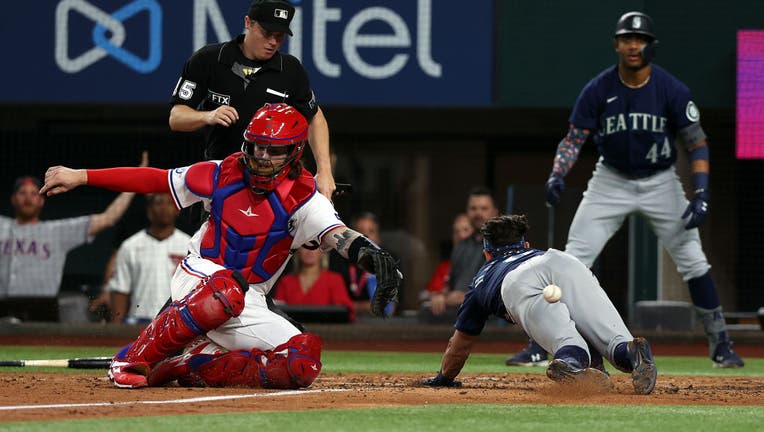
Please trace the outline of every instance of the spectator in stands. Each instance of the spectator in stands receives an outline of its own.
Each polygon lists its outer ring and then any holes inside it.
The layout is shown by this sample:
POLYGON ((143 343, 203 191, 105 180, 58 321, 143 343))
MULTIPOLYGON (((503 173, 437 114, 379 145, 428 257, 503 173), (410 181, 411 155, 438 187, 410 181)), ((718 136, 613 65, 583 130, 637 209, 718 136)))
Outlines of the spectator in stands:
POLYGON ((190 236, 175 227, 179 211, 175 206, 170 196, 166 194, 148 194, 146 198, 146 213, 149 224, 147 229, 139 231, 129 238, 119 247, 114 266, 114 274, 107 285, 111 301, 112 323, 118 324, 122 323, 133 324, 150 322, 156 315, 170 297, 170 284, 171 278, 181 260, 186 256, 190 236))
POLYGON ((444 286, 442 292, 431 295, 431 311, 433 315, 442 315, 448 307, 454 309, 462 303, 465 294, 477 271, 484 263, 482 239, 480 229, 485 221, 498 215, 498 210, 490 189, 483 187, 475 187, 470 192, 467 199, 466 212, 468 218, 473 229, 473 234, 456 244, 451 255, 451 267, 448 278, 448 285, 444 286))
POLYGON ((454 246, 473 234, 473 228, 468 217, 465 213, 460 213, 456 215, 452 224, 452 235, 446 246, 442 252, 442 260, 433 272, 431 277, 427 285, 424 299, 428 299, 434 294, 441 293, 448 282, 448 277, 450 272, 451 264, 450 254, 451 254, 454 246))
POLYGON ((322 253, 317 249, 307 249, 303 247, 295 251, 294 270, 292 274, 285 275, 279 280, 273 297, 275 301, 291 305, 337 305, 346 306, 348 310, 348 317, 350 322, 355 321, 355 306, 348 294, 347 288, 341 274, 328 270, 328 255, 322 253))
MULTIPOLYGON (((40 215, 45 204, 45 197, 39 194, 42 183, 37 177, 23 176, 15 181, 11 198, 14 218, 0 216, 0 316, 12 316, 21 320, 42 321, 59 321, 57 300, 67 253, 78 246, 92 241, 95 235, 112 226, 121 218, 133 198, 134 193, 120 193, 104 212, 85 216, 46 221, 40 220, 40 215)), ((144 151, 141 166, 148 165, 148 156, 144 151)))
MULTIPOLYGON (((342 275, 347 287, 349 296, 354 303, 356 312, 361 313, 368 314, 370 309, 369 302, 369 284, 375 284, 374 275, 370 275, 354 263, 350 263, 335 252, 333 250, 330 254, 329 269, 342 275)), ((376 244, 380 244, 379 224, 376 215, 370 212, 362 212, 352 217, 350 223, 350 227, 364 235, 376 244)))

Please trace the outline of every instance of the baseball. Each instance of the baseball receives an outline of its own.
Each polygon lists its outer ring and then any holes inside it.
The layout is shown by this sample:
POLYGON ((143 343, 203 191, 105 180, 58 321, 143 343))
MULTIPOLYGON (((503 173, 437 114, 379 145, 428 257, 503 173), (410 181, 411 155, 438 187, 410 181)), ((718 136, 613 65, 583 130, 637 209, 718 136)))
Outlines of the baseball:
POLYGON ((558 302, 561 298, 562 293, 560 287, 554 284, 550 284, 543 289, 543 297, 547 302, 552 303, 558 302))

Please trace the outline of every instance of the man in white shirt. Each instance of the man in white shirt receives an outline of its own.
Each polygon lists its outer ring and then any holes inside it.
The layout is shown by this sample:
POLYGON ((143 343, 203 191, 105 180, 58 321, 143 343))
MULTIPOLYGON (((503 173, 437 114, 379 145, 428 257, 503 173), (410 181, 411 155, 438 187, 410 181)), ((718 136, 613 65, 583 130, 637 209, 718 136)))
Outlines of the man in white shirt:
POLYGON ((118 250, 114 274, 108 284, 111 300, 112 322, 116 324, 124 323, 128 324, 147 323, 153 319, 170 296, 170 284, 173 273, 182 259, 186 256, 190 236, 174 227, 179 212, 168 194, 148 194, 146 198, 146 208, 149 226, 126 239, 118 250))

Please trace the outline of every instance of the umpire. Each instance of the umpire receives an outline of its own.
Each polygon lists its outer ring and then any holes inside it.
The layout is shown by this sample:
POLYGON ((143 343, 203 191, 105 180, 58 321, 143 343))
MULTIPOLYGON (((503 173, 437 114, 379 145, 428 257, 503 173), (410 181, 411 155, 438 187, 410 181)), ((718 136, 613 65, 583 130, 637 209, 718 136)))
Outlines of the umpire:
POLYGON ((330 199, 335 187, 330 163, 328 123, 316 101, 306 72, 299 60, 293 56, 278 52, 287 35, 293 34, 289 27, 295 12, 294 8, 287 0, 254 0, 244 18, 245 32, 229 42, 208 45, 198 50, 187 60, 172 96, 169 123, 171 130, 187 132, 205 128, 205 160, 221 160, 240 149, 244 130, 255 112, 266 103, 286 103, 296 108, 309 122, 309 141, 316 164, 316 179, 319 191, 330 199))

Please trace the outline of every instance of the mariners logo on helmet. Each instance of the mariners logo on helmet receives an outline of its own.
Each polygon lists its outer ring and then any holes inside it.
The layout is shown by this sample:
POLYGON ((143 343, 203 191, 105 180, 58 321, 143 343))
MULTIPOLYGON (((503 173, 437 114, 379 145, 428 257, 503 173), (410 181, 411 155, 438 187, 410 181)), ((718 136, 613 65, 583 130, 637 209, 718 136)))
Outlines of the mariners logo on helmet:
POLYGON ((617 36, 629 34, 641 34, 647 36, 652 40, 656 39, 654 32, 654 28, 652 19, 644 13, 633 11, 634 12, 629 12, 621 16, 616 25, 614 36, 617 36))

